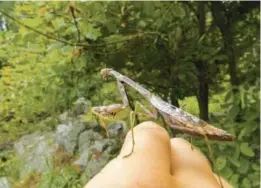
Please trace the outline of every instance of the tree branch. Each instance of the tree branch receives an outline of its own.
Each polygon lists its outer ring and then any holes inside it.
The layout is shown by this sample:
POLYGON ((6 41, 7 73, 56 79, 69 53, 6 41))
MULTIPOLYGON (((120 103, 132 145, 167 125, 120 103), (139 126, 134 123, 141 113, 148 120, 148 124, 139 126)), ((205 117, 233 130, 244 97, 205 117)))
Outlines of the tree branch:
POLYGON ((65 40, 58 38, 55 37, 51 35, 47 34, 44 33, 34 28, 23 23, 17 19, 13 17, 1 10, 0 11, 4 16, 5 16, 23 26, 30 30, 34 31, 34 32, 46 37, 47 38, 63 43, 67 45, 73 46, 86 47, 102 47, 110 45, 113 45, 119 43, 126 42, 135 38, 139 38, 144 36, 147 35, 158 35, 161 33, 157 32, 138 32, 138 33, 127 36, 126 38, 122 40, 116 41, 109 43, 89 44, 85 43, 77 43, 69 42, 65 40))
POLYGON ((50 39, 55 40, 68 45, 73 46, 85 46, 88 44, 76 44, 69 42, 66 41, 62 39, 57 38, 48 34, 46 34, 36 29, 25 24, 13 17, 1 10, 0 11, 3 15, 16 22, 20 25, 21 25, 37 33, 50 39))
POLYGON ((80 42, 80 31, 78 25, 78 21, 77 23, 76 17, 74 12, 74 8, 71 6, 69 7, 74 21, 75 26, 77 30, 78 36, 78 42, 80 42))

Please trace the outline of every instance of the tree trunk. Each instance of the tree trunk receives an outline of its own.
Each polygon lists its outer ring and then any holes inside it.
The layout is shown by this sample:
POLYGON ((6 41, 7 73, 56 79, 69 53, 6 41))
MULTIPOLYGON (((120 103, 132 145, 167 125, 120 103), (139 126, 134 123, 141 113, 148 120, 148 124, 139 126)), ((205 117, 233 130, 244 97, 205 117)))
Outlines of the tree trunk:
POLYGON ((222 33, 224 44, 224 48, 227 53, 228 61, 229 70, 230 78, 231 85, 236 88, 233 88, 234 93, 238 91, 237 87, 239 84, 239 80, 237 74, 237 64, 235 56, 234 49, 233 44, 234 46, 233 36, 231 30, 231 28, 229 28, 223 33, 222 33))
POLYGON ((177 107, 179 107, 179 105, 177 97, 175 93, 174 89, 171 89, 170 98, 172 106, 173 105, 177 107))
POLYGON ((200 114, 200 118, 204 120, 208 120, 208 116, 209 110, 208 105, 209 99, 208 101, 209 91, 209 85, 207 80, 206 69, 204 65, 205 63, 201 61, 199 61, 195 62, 195 63, 198 73, 198 78, 199 86, 198 90, 197 97, 199 108, 200 114))
POLYGON ((227 53, 229 70, 230 80, 232 87, 234 87, 233 90, 234 93, 238 91, 237 88, 239 84, 239 80, 237 74, 237 64, 234 51, 234 41, 232 31, 232 19, 234 19, 227 14, 226 15, 226 10, 224 6, 221 2, 214 2, 216 3, 211 3, 211 9, 214 20, 220 31, 222 35, 224 46, 224 51, 227 53))
MULTIPOLYGON (((206 67, 207 62, 206 62, 199 60, 195 62, 194 63, 197 70, 198 76, 198 81, 199 85, 198 86, 198 90, 197 97, 200 114, 200 118, 204 120, 208 120, 208 114, 209 112, 208 103, 209 87, 207 75, 207 65, 206 67)), ((204 11, 205 6, 205 2, 199 2, 198 7, 198 12, 199 32, 199 37, 201 37, 205 32, 205 9, 204 11)))

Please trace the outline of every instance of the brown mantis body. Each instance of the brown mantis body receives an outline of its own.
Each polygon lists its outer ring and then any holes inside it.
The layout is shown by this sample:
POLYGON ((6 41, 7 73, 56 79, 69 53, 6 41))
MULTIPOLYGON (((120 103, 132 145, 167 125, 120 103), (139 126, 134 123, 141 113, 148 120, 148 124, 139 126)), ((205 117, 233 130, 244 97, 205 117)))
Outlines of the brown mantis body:
MULTIPOLYGON (((204 137, 211 140, 232 141, 233 139, 232 135, 221 129, 217 128, 198 118, 166 102, 160 98, 154 95, 146 89, 139 84, 127 77, 112 69, 107 68, 101 70, 101 74, 104 80, 109 76, 112 76, 116 78, 120 92, 122 96, 123 104, 114 104, 107 106, 93 107, 92 110, 94 113, 99 115, 104 116, 112 115, 126 108, 129 104, 125 89, 123 83, 129 85, 143 96, 151 105, 154 108, 162 115, 166 123, 172 128, 183 132, 190 135, 204 137)), ((157 114, 150 114, 151 117, 157 118, 157 114)))

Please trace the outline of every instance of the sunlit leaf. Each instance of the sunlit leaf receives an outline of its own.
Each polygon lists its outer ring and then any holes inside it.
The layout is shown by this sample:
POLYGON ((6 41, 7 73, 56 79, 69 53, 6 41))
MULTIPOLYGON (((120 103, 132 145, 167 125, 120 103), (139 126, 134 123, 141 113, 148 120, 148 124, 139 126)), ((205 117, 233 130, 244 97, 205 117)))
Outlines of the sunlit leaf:
POLYGON ((249 147, 248 143, 244 142, 245 143, 241 143, 240 146, 240 150, 243 154, 247 156, 252 157, 254 156, 254 153, 251 147, 249 147))
POLYGON ((227 167, 223 168, 220 172, 220 173, 222 176, 223 177, 227 179, 232 175, 233 175, 233 172, 231 168, 227 167))
POLYGON ((235 186, 238 184, 239 178, 239 174, 233 174, 230 178, 230 183, 235 186))
POLYGON ((34 28, 40 25, 41 23, 42 25, 42 19, 40 18, 32 18, 34 19, 30 18, 26 18, 28 19, 24 19, 23 22, 25 24, 31 27, 35 27, 34 28))
POLYGON ((47 50, 49 51, 55 49, 61 49, 62 46, 63 48, 64 44, 60 42, 56 42, 56 43, 50 45, 47 50))
POLYGON ((226 165, 226 157, 225 156, 221 156, 217 158, 216 163, 216 167, 218 171, 222 170, 226 165))

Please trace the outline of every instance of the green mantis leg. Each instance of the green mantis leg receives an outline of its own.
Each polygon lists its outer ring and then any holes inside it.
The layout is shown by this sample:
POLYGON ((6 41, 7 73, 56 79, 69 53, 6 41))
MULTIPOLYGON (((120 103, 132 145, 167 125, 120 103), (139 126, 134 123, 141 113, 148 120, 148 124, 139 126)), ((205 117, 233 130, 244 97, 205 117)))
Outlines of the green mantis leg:
POLYGON ((223 185, 219 174, 217 170, 216 169, 216 163, 213 152, 212 151, 211 145, 207 136, 204 129, 202 129, 202 131, 204 134, 204 139, 205 139, 208 150, 208 152, 210 156, 211 161, 214 167, 214 171, 216 172, 219 180, 219 182, 221 186, 221 188, 223 188, 223 185))
MULTIPOLYGON (((191 150, 193 150, 194 149, 193 144, 193 137, 191 136, 189 136, 189 141, 191 145, 191 150)), ((186 104, 185 103, 181 105, 180 109, 185 110, 186 104)))
POLYGON ((136 116, 134 111, 131 111, 130 114, 130 118, 131 132, 132 136, 131 134, 132 138, 132 146, 131 150, 129 154, 123 156, 123 158, 126 158, 130 156, 134 151, 135 144, 134 131, 133 129, 135 125, 135 118, 136 116))
POLYGON ((136 112, 136 114, 147 117, 148 118, 150 118, 157 119, 158 115, 157 116, 157 111, 154 107, 152 112, 147 109, 144 105, 137 101, 135 104, 135 110, 136 110, 138 106, 142 109, 145 113, 136 112))
POLYGON ((151 112, 147 109, 140 103, 139 102, 135 102, 135 104, 134 111, 131 111, 130 114, 130 123, 131 127, 132 141, 132 147, 130 153, 122 157, 124 158, 129 157, 134 151, 135 144, 134 131, 133 129, 135 125, 136 119, 136 115, 141 115, 151 118, 155 118, 155 119, 157 118, 157 114, 151 112), (137 112, 137 110, 138 104, 145 112, 146 113, 141 113, 137 112))

